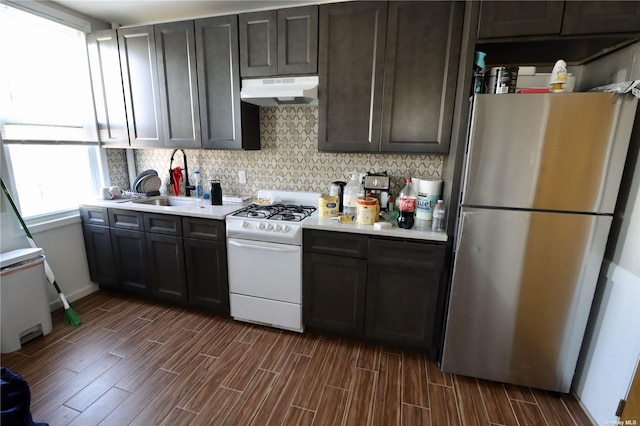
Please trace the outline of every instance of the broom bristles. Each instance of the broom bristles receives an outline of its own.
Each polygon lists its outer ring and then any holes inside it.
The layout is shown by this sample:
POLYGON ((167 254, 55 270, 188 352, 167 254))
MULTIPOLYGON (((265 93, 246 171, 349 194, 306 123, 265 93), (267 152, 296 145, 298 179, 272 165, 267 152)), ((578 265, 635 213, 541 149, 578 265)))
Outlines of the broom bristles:
POLYGON ((81 324, 81 320, 78 314, 70 307, 67 309, 65 309, 64 316, 64 321, 66 325, 76 326, 81 324))

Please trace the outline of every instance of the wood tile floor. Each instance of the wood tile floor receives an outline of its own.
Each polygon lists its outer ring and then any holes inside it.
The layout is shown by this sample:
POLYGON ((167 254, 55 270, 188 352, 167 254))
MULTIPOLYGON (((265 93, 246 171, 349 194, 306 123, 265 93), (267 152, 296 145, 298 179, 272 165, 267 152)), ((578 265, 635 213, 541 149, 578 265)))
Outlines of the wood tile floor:
POLYGON ((556 396, 546 392, 441 373, 437 365, 418 354, 315 335, 291 333, 237 322, 197 312, 178 309, 98 292, 73 303, 84 323, 77 327, 63 326, 61 310, 54 313, 54 331, 27 344, 19 351, 2 356, 2 365, 22 375, 28 382, 32 392, 31 410, 34 420, 54 425, 242 425, 508 425, 587 425, 592 424, 571 395, 556 396))

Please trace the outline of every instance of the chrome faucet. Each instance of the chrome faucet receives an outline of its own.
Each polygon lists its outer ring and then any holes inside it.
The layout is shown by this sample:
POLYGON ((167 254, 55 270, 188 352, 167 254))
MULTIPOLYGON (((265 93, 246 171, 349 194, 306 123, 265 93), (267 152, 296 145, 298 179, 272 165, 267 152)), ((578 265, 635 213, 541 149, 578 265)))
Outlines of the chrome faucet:
POLYGON ((189 184, 189 176, 187 162, 187 158, 185 153, 183 149, 175 149, 172 154, 170 160, 169 177, 170 175, 170 184, 173 185, 174 181, 172 169, 172 165, 174 158, 175 153, 178 151, 182 151, 183 157, 184 170, 185 194, 187 197, 191 197, 191 190, 195 190, 195 186, 189 184))

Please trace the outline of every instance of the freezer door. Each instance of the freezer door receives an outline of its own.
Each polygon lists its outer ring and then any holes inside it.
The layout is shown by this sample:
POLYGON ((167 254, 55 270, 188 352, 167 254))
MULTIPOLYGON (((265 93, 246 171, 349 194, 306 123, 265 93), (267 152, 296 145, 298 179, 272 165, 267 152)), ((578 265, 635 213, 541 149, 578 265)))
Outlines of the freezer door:
POLYGON ((460 240, 455 262, 446 330, 442 367, 444 371, 491 380, 563 392, 569 391, 591 306, 611 222, 611 216, 463 208, 460 240))
POLYGON ((638 100, 633 97, 606 93, 568 93, 564 94, 477 95, 474 106, 470 137, 463 204, 470 206, 486 206, 580 212, 613 213, 638 100))

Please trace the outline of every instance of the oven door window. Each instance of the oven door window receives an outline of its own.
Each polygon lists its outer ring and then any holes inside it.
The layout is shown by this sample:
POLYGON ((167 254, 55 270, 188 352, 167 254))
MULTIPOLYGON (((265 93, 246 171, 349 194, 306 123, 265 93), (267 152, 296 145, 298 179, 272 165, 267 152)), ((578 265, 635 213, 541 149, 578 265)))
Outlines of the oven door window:
POLYGON ((294 303, 301 304, 301 291, 302 273, 301 269, 302 257, 302 250, 299 246, 229 238, 227 242, 228 256, 228 267, 230 292, 240 294, 294 303))

